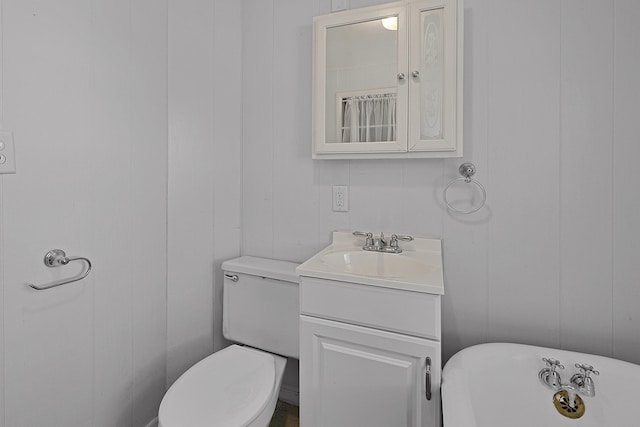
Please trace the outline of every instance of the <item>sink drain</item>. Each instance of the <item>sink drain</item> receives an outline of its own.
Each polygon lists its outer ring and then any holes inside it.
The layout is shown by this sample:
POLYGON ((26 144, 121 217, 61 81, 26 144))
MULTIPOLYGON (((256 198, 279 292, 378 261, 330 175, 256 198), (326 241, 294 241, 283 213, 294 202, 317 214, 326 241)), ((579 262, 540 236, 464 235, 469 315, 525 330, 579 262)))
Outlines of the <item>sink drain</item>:
POLYGON ((554 394, 553 398, 553 402, 556 409, 560 414, 564 416, 572 419, 576 419, 582 417, 585 412, 585 406, 583 401, 580 396, 576 395, 574 399, 574 404, 572 407, 570 404, 570 400, 568 392, 564 390, 562 390, 554 394))

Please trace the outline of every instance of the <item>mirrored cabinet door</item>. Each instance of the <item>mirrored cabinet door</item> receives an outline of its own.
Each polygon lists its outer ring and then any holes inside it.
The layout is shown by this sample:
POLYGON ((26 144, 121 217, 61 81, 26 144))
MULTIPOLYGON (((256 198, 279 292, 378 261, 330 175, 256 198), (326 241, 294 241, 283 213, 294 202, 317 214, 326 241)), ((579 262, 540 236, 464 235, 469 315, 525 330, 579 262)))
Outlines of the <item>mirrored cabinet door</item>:
POLYGON ((411 4, 410 23, 411 32, 410 45, 410 110, 409 151, 438 151, 455 153, 459 148, 458 141, 462 131, 458 132, 458 126, 462 124, 462 109, 458 113, 457 108, 462 106, 462 100, 458 101, 461 96, 462 74, 462 56, 457 55, 458 30, 457 25, 455 0, 421 0, 411 4))
POLYGON ((407 125, 408 89, 407 66, 407 22, 405 6, 363 9, 315 18, 314 126, 314 153, 332 153, 407 152, 407 125))

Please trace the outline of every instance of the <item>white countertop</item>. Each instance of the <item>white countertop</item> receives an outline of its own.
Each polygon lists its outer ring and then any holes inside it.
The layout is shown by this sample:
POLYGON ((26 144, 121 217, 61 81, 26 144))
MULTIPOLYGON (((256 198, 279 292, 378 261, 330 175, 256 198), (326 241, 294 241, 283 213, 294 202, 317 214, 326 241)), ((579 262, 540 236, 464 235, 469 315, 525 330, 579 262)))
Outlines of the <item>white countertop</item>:
MULTIPOLYGON (((333 243, 296 268, 296 273, 300 276, 313 277, 360 284, 442 295, 444 291, 442 253, 441 239, 415 237, 411 242, 398 242, 403 252, 399 254, 364 251, 362 247, 366 238, 353 235, 351 231, 334 231, 333 236, 333 243)), ((391 234, 384 233, 389 239, 391 234)))

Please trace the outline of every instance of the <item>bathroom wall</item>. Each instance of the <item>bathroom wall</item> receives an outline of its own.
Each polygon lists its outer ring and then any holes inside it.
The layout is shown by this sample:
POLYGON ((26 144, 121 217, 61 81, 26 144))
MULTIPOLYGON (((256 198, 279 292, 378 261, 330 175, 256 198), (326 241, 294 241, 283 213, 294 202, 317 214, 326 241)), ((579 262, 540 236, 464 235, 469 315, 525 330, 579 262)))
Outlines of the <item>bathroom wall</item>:
MULTIPOLYGON (((640 154, 636 126, 640 100, 640 81, 635 77, 640 66, 639 28, 640 4, 634 0, 465 0, 464 159, 436 160, 311 161, 311 17, 330 12, 330 0, 245 0, 243 18, 243 254, 302 261, 329 243, 331 229, 383 230, 443 238, 446 290, 443 306, 443 348, 445 360, 462 347, 489 341, 521 342, 597 353, 640 363, 640 267, 637 261, 640 237, 640 204, 633 171, 640 154), (442 187, 453 178, 462 161, 473 161, 479 169, 476 178, 487 187, 487 205, 475 215, 462 216, 446 213, 441 198, 442 187), (350 212, 331 212, 331 186, 347 184, 350 189, 350 212)), ((350 0, 350 8, 382 3, 369 0, 350 0)))
POLYGON ((3 44, 2 91, 3 127, 14 131, 18 174, 0 176, 0 336, 4 335, 4 349, 0 348, 4 373, 0 386, 5 399, 0 408, 0 427, 58 426, 143 426, 154 417, 165 387, 166 353, 166 275, 167 253, 166 213, 167 197, 167 4, 148 0, 69 0, 47 1, 1 0, 3 44), (44 253, 53 248, 65 249, 68 255, 87 256, 93 263, 93 270, 86 280, 39 293, 26 286, 26 281, 40 284, 79 273, 80 263, 49 270, 42 264, 44 253))
MULTIPOLYGON (((310 152, 311 18, 330 11, 330 0, 170 0, 158 3, 147 0, 42 1, 1 0, 3 49, 1 123, 15 132, 18 173, 0 178, 0 427, 45 425, 141 426, 154 417, 165 387, 193 363, 224 344, 221 334, 221 262, 241 253, 301 262, 328 243, 331 229, 385 230, 443 237, 445 251, 444 356, 477 342, 505 340, 594 352, 640 363, 640 267, 637 263, 640 203, 634 184, 635 159, 640 157, 635 112, 640 110, 640 85, 635 76, 640 63, 639 29, 640 5, 633 0, 515 0, 465 0, 465 158, 448 160, 312 161, 310 152), (487 207, 473 216, 452 216, 444 211, 439 193, 463 160, 473 160, 488 191, 487 207), (41 283, 77 272, 76 266, 52 270, 41 265, 44 253, 55 246, 92 259, 95 269, 85 281, 38 294, 24 283, 41 283), (331 185, 350 186, 350 213, 331 213, 331 185)), ((378 3, 371 0, 349 0, 352 8, 378 3)))
POLYGON ((241 92, 242 73, 241 54, 242 27, 241 18, 242 3, 234 0, 169 0, 168 33, 169 50, 168 67, 169 100, 168 209, 168 243, 167 386, 171 385, 186 369, 225 344, 222 334, 222 280, 221 263, 240 254, 242 105, 241 92))

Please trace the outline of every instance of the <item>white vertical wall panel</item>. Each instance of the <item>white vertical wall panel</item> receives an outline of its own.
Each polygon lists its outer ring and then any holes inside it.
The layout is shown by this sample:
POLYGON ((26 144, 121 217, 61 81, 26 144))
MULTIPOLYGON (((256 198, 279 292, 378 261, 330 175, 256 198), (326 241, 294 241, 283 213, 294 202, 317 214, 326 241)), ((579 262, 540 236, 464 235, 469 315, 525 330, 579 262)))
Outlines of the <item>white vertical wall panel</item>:
POLYGON ((382 231, 394 230, 394 225, 401 224, 403 216, 401 209, 403 202, 403 195, 402 191, 403 175, 402 171, 403 160, 362 160, 350 162, 350 221, 351 227, 363 231, 368 231, 378 234, 382 231))
POLYGON ((5 348, 6 364, 11 374, 5 377, 6 407, 3 415, 7 425, 124 426, 146 424, 156 413, 161 392, 147 389, 160 387, 164 384, 166 315, 165 308, 166 272, 157 266, 166 264, 166 9, 157 6, 153 13, 141 13, 142 4, 128 1, 86 3, 81 1, 33 2, 3 1, 3 29, 5 56, 3 67, 5 126, 15 131, 19 171, 9 179, 3 177, 4 190, 2 209, 5 231, 1 237, 6 256, 4 278, 4 330, 11 349, 5 348), (46 269, 42 263, 43 254, 56 246, 70 254, 90 257, 95 266, 90 276, 80 282, 38 293, 24 285, 28 281, 42 283, 79 273, 78 263, 57 269, 46 269))
POLYGON ((132 205, 145 207, 132 211, 129 234, 133 230, 144 235, 145 239, 134 239, 132 249, 136 256, 128 260, 132 272, 133 328, 132 358, 133 384, 131 390, 133 403, 132 426, 144 426, 157 415, 159 404, 164 394, 166 362, 167 322, 167 302, 166 269, 159 261, 166 262, 167 246, 166 242, 167 208, 167 80, 167 3, 154 0, 141 0, 131 3, 131 21, 138 24, 131 26, 131 58, 137 58, 135 66, 130 67, 131 141, 133 178, 130 185, 132 205))
POLYGON ((55 425, 92 425, 94 355, 93 321, 94 291, 97 281, 103 260, 95 258, 95 247, 91 227, 96 199, 89 182, 93 181, 90 132, 92 91, 91 82, 91 47, 90 8, 77 0, 55 4, 4 1, 3 6, 5 125, 14 130, 20 167, 19 173, 6 180, 3 209, 5 221, 5 311, 5 423, 10 426, 55 425), (93 257, 97 274, 83 281, 52 291, 37 293, 24 285, 27 281, 45 282, 77 271, 76 266, 71 266, 65 271, 47 272, 42 263, 44 252, 57 246, 72 253, 93 257), (47 191, 49 176, 57 182, 56 191, 47 191), (70 182, 74 187, 70 192, 64 188, 70 182), (72 405, 76 407, 75 411, 63 409, 72 405))
POLYGON ((215 131, 213 127, 214 68, 217 64, 213 49, 213 31, 214 3, 204 0, 170 0, 168 4, 169 26, 169 119, 168 257, 171 261, 168 266, 168 330, 167 347, 168 355, 167 378, 169 386, 188 368, 213 351, 213 321, 214 197, 214 173, 212 164, 215 153, 214 146, 215 131))
POLYGON ((640 3, 634 0, 615 0, 615 8, 614 113, 614 183, 613 188, 614 204, 614 286, 613 290, 614 328, 614 356, 640 364, 640 264, 637 257, 640 252, 640 226, 637 221, 640 216, 640 195, 635 177, 635 173, 640 155, 640 144, 638 129, 638 111, 640 111, 640 84, 637 76, 640 69, 640 52, 638 23, 640 19, 640 3))
MULTIPOLYGON (((483 1, 466 1, 464 21, 464 44, 465 48, 464 69, 465 78, 464 83, 464 159, 448 159, 444 161, 443 177, 435 188, 438 198, 442 197, 443 188, 452 180, 459 177, 459 165, 466 161, 472 162, 478 168, 474 178, 489 189, 488 198, 484 207, 473 215, 464 215, 448 212, 440 199, 436 204, 443 212, 443 256, 445 268, 446 293, 442 300, 443 360, 447 359, 458 350, 466 346, 487 341, 488 332, 487 326, 488 290, 487 265, 488 228, 491 218, 493 188, 488 178, 490 173, 487 152, 487 134, 490 72, 489 67, 489 54, 493 48, 488 42, 488 34, 492 12, 483 1)), ((471 184, 467 185, 460 183, 451 188, 452 203, 462 203, 455 198, 459 197, 464 201, 480 202, 477 188, 471 184)))
POLYGON ((214 306, 214 350, 220 349, 225 343, 221 329, 222 322, 223 280, 221 265, 224 260, 234 258, 240 254, 241 235, 242 173, 242 17, 242 2, 225 0, 216 0, 214 3, 213 32, 213 46, 216 58, 216 66, 213 73, 214 95, 213 103, 214 155, 212 161, 214 177, 214 306))
POLYGON ((613 1, 591 0, 565 0, 562 4, 561 64, 562 82, 562 134, 560 171, 561 211, 561 282, 560 290, 562 348, 607 355, 612 352, 612 293, 611 289, 612 269, 612 189, 613 115, 613 1), (601 52, 595 61, 593 52, 601 52))
MULTIPOLYGON (((332 0, 318 0, 318 7, 319 7, 318 11, 318 15, 322 15, 327 14, 331 12, 332 0)), ((346 2, 347 6, 350 0, 347 0, 346 2)))
POLYGON ((560 24, 559 3, 554 0, 534 2, 487 1, 486 6, 492 16, 488 39, 491 50, 488 54, 491 73, 488 109, 488 180, 490 187, 492 219, 489 225, 488 248, 488 315, 489 339, 508 340, 553 346, 559 346, 559 315, 558 305, 559 283, 559 208, 560 76, 559 72, 560 50, 560 24))
POLYGON ((5 327, 4 316, 5 311, 4 294, 4 273, 5 269, 4 264, 5 257, 4 240, 3 199, 3 183, 4 179, 0 177, 0 311, 1 309, 0 318, 0 414, 0 427, 5 427, 5 420, 5 377, 4 372, 5 368, 4 331, 5 327))
POLYGON ((169 258, 173 261, 169 264, 168 349, 168 385, 195 363, 226 344, 221 332, 222 312, 222 280, 221 263, 240 254, 242 119, 242 3, 228 0, 169 1, 169 258))
POLYGON ((388 230, 404 234, 411 233, 422 236, 442 236, 443 230, 441 195, 443 180, 443 161, 438 159, 418 161, 414 159, 403 160, 400 172, 402 181, 400 185, 402 189, 400 193, 401 198, 397 207, 391 204, 389 208, 394 209, 398 224, 388 230))
MULTIPOLYGON (((121 153, 124 168, 107 180, 93 180, 93 192, 102 195, 111 202, 102 208, 102 212, 109 218, 109 231, 93 255, 99 259, 109 259, 111 251, 125 254, 131 242, 121 237, 130 232, 131 213, 122 206, 132 206, 131 191, 121 191, 132 182, 133 173, 131 109, 123 107, 130 104, 130 74, 132 65, 128 60, 131 42, 129 5, 127 0, 96 3, 91 10, 93 40, 91 53, 93 85, 96 96, 92 99, 91 110, 94 114, 91 118, 91 126, 98 133, 93 138, 95 145, 90 153, 98 158, 108 158, 111 152, 121 153), (127 31, 110 31, 114 22, 120 23, 127 31)), ((109 286, 98 286, 93 289, 94 302, 111 301, 118 307, 121 315, 113 317, 113 307, 109 305, 95 304, 93 330, 95 335, 103 338, 94 342, 94 389, 100 391, 101 399, 94 400, 94 424, 105 427, 131 421, 132 405, 132 396, 127 386, 133 373, 133 330, 132 326, 133 304, 132 296, 133 288, 132 265, 128 258, 121 263, 123 268, 114 269, 101 266, 95 272, 98 283, 109 283, 109 286)), ((111 169, 110 162, 95 162, 95 172, 108 176, 111 169)))
POLYGON ((273 76, 272 113, 274 125, 272 129, 273 141, 273 204, 278 210, 278 214, 273 216, 273 231, 275 235, 274 255, 279 258, 290 259, 303 262, 305 258, 301 255, 316 249, 318 199, 310 144, 308 142, 311 138, 311 116, 308 111, 311 94, 311 65, 312 51, 309 47, 312 31, 310 25, 287 25, 291 22, 300 23, 310 22, 318 12, 318 5, 312 2, 289 0, 274 0, 273 29, 273 76), (300 222, 298 218, 307 218, 306 222, 300 222))
MULTIPOLYGON (((273 257, 276 237, 274 231, 274 145, 274 131, 277 126, 295 126, 292 122, 280 123, 274 122, 274 96, 280 96, 275 92, 274 81, 275 66, 274 57, 274 0, 245 0, 243 4, 242 74, 243 142, 243 205, 242 222, 243 232, 242 250, 244 254, 267 257, 273 257)), ((286 25, 294 25, 292 21, 286 25)))
MULTIPOLYGON (((5 269, 4 265, 5 255, 4 243, 3 192, 3 186, 4 178, 0 176, 0 415, 0 427, 5 427, 4 419, 5 409, 4 386, 5 382, 4 371, 5 362, 4 351, 4 315, 5 311, 4 304, 4 273, 5 269)), ((3 77, 3 50, 2 35, 3 23, 2 0, 0 0, 0 127, 3 127, 3 109, 4 99, 2 87, 3 77)))

